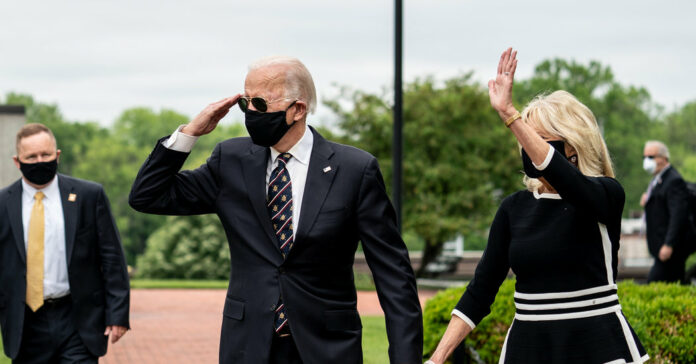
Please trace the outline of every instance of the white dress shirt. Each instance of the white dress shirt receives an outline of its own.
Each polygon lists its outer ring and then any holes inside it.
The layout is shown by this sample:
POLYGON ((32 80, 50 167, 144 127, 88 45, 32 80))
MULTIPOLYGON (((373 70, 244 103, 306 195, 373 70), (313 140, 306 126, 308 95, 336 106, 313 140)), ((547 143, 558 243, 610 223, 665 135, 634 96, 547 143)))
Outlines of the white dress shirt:
MULTIPOLYGON (((49 185, 41 190, 45 196, 43 200, 44 212, 44 299, 62 297, 70 293, 70 288, 68 278, 65 229, 63 212, 59 186, 58 176, 56 175, 49 185)), ((35 201, 35 195, 38 190, 31 186, 22 178, 22 216, 25 252, 28 248, 28 235, 31 212, 35 201)))
MULTIPOLYGON (((294 233, 299 225, 301 209, 306 182, 310 158, 313 146, 313 134, 309 128, 305 126, 305 131, 303 137, 288 151, 292 156, 287 165, 292 184, 294 233)), ((187 135, 179 131, 184 127, 180 126, 167 140, 163 141, 163 146, 169 149, 181 152, 190 152, 198 137, 187 135)), ((271 153, 267 163, 265 186, 267 191, 271 173, 278 163, 277 156, 281 153, 271 147, 271 153)))

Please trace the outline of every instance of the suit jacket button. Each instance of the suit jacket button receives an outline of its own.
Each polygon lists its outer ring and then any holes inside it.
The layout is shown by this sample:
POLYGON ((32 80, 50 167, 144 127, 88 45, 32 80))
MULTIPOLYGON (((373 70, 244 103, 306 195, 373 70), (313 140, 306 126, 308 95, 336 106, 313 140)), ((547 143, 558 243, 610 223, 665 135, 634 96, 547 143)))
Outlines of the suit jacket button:
POLYGON ((280 274, 284 274, 285 273, 285 269, 284 267, 280 267, 279 266, 278 271, 280 274))

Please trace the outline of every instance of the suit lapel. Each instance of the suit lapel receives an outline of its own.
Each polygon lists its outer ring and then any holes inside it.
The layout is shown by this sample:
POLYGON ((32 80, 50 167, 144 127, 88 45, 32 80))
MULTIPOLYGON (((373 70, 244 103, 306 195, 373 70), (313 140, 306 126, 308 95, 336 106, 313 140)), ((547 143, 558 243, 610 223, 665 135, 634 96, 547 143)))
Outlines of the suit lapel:
POLYGON ((15 242, 21 258, 24 263, 26 263, 26 250, 24 242, 24 235, 22 217, 22 191, 21 179, 11 186, 9 191, 10 193, 7 206, 6 206, 11 228, 13 233, 15 242))
POLYGON ((301 212, 300 222, 296 236, 296 240, 299 244, 309 232, 314 223, 330 189, 339 167, 337 161, 330 161, 334 153, 329 144, 320 134, 310 127, 314 135, 314 143, 309 163, 306 183, 304 191, 301 212))
POLYGON ((63 175, 60 175, 58 180, 64 219, 65 232, 66 252, 67 265, 70 266, 70 263, 75 243, 75 235, 78 221, 77 211, 77 207, 80 202, 80 196, 76 193, 75 188, 71 181, 63 175), (69 197, 71 193, 75 194, 77 198, 70 202, 69 197))
POLYGON ((658 176, 655 177, 655 180, 650 182, 651 184, 654 183, 650 192, 649 198, 646 201, 646 205, 653 200, 653 196, 661 190, 662 185, 664 181, 668 176, 671 171, 671 165, 670 165, 658 176))
POLYGON ((250 202, 262 228, 266 233, 274 249, 277 253, 277 259, 282 257, 271 223, 265 203, 266 199, 265 182, 267 166, 270 150, 267 148, 253 145, 250 150, 249 154, 245 156, 245 161, 242 168, 250 202))

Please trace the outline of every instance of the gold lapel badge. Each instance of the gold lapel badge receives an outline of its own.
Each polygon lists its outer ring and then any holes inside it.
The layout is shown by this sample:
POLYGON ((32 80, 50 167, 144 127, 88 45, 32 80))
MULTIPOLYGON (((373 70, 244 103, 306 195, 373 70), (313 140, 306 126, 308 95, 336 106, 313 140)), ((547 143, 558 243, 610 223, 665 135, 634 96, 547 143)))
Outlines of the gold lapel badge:
POLYGON ((76 194, 72 193, 71 192, 68 196, 68 201, 73 202, 77 201, 76 200, 76 196, 77 198, 76 194))

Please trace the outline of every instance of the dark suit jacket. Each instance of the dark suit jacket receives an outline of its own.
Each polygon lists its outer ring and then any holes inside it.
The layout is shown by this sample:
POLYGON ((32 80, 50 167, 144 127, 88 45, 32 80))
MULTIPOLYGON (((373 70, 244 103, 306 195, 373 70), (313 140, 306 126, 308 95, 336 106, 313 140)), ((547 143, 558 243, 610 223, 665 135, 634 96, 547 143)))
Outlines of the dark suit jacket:
POLYGON ((680 257, 687 254, 688 248, 687 244, 695 238, 689 224, 688 215, 688 192, 684 180, 675 168, 670 165, 664 172, 653 189, 645 206, 645 216, 647 228, 647 238, 649 250, 654 257, 658 257, 660 248, 664 244, 673 247, 673 257, 680 257))
POLYGON ((314 141, 294 247, 283 261, 265 204, 266 197, 265 176, 271 149, 254 145, 249 138, 235 138, 219 143, 206 163, 196 170, 179 172, 188 154, 167 149, 159 142, 140 170, 131 191, 130 204, 137 210, 151 213, 180 215, 217 213, 227 234, 231 255, 231 276, 224 308, 220 347, 220 363, 263 363, 268 361, 272 337, 275 306, 282 294, 292 334, 304 363, 362 363, 361 322, 358 314, 353 273, 354 254, 360 240, 373 274, 380 302, 385 312, 391 362, 397 363, 420 363, 422 359, 422 318, 414 276, 406 249, 397 229, 394 209, 389 201, 376 159, 365 151, 327 141, 312 129, 314 141))
MULTIPOLYGON (((129 326, 129 284, 126 264, 117 229, 111 214, 107 198, 101 186, 95 183, 59 174, 58 180, 64 217, 69 284, 71 293, 73 320, 80 336, 90 353, 99 356, 104 355, 107 348, 107 336, 103 335, 106 325, 129 326), (73 202, 68 199, 71 192, 76 197, 73 202)), ((9 358, 16 358, 20 348, 24 323, 26 288, 26 257, 22 219, 22 190, 21 179, 0 191, 0 283, 0 323, 5 353, 9 358)))

